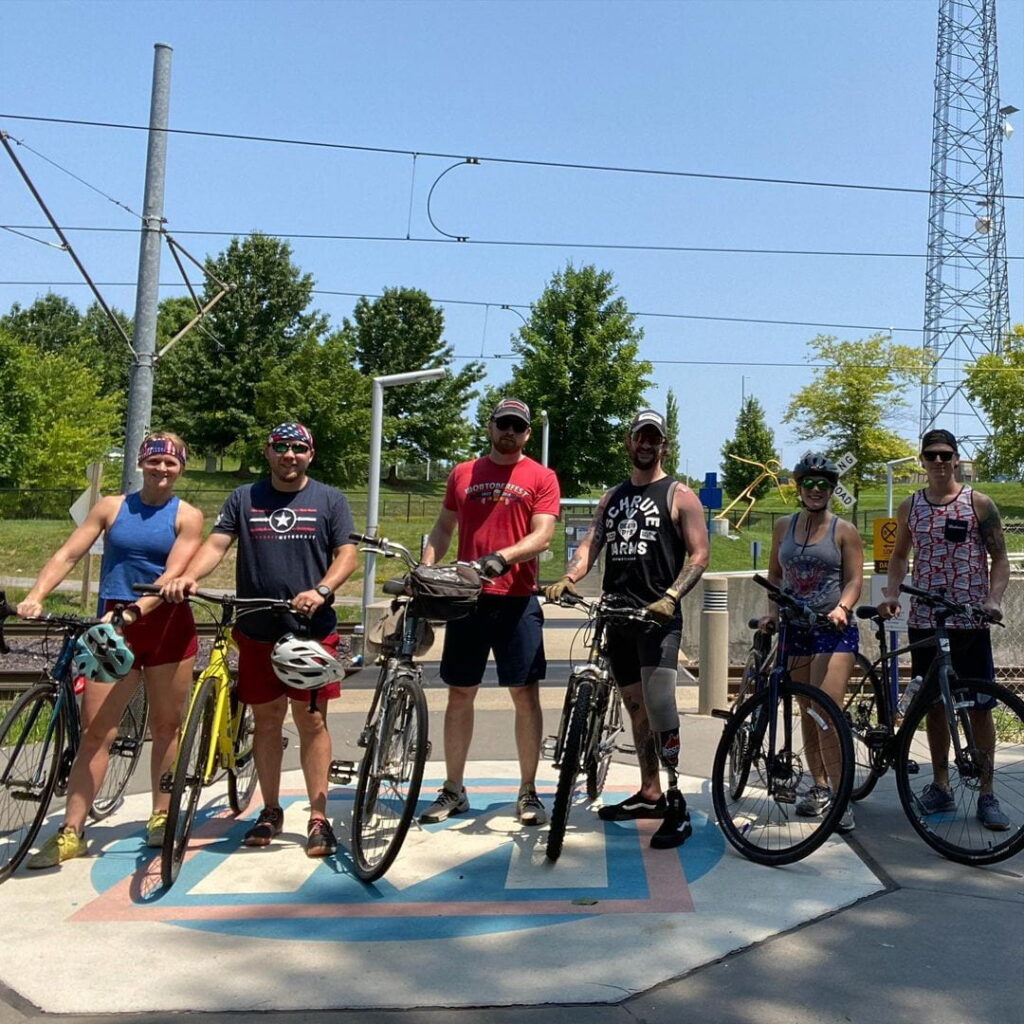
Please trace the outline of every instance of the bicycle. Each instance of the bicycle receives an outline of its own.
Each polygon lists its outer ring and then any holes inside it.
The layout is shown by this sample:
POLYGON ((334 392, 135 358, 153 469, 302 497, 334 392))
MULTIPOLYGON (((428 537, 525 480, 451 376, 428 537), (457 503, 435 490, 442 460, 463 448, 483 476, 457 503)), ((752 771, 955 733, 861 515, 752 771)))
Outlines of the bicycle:
MULTIPOLYGON (((7 709, 0 726, 0 883, 8 879, 28 852, 50 808, 53 797, 65 795, 71 768, 81 744, 82 720, 74 686, 72 663, 76 641, 89 627, 101 620, 68 615, 45 615, 28 621, 46 625, 43 656, 48 661, 39 681, 17 697, 7 709), (62 638, 55 657, 49 658, 47 648, 53 636, 62 638)), ((115 738, 109 747, 110 761, 104 781, 96 793, 89 813, 94 821, 107 817, 119 806, 142 752, 148 717, 148 701, 141 681, 124 711, 115 738)), ((0 654, 12 653, 2 634, 5 620, 16 615, 16 609, 7 603, 5 593, 0 590, 0 654)))
POLYGON ((757 574, 753 580, 769 591, 770 599, 781 607, 774 665, 769 673, 759 671, 752 676, 753 694, 729 709, 715 709, 712 714, 727 721, 714 756, 711 781, 712 799, 717 821, 727 840, 739 852, 758 863, 775 866, 796 862, 820 847, 834 831, 847 806, 853 781, 853 745, 848 723, 839 707, 822 689, 792 680, 787 664, 786 635, 794 625, 825 625, 828 620, 757 574), (815 782, 807 745, 813 735, 816 750, 825 737, 831 752, 826 768, 833 797, 820 817, 791 817, 790 810, 815 782))
POLYGON ((588 650, 587 662, 573 670, 569 678, 557 734, 545 743, 545 756, 550 756, 559 773, 555 796, 552 807, 546 851, 547 858, 555 862, 561 854, 570 811, 575 799, 577 777, 585 775, 588 803, 597 800, 603 791, 612 755, 624 730, 621 703, 610 669, 607 648, 607 626, 611 623, 630 623, 642 628, 653 623, 646 610, 617 606, 605 596, 595 603, 566 593, 556 603, 565 607, 580 607, 588 614, 585 639, 588 650))
POLYGON ((951 860, 968 865, 985 865, 1004 860, 1024 849, 1024 699, 995 681, 958 678, 953 670, 946 621, 952 615, 965 615, 978 623, 996 621, 986 612, 906 584, 899 588, 935 610, 935 637, 890 651, 887 642, 887 620, 871 605, 857 608, 857 617, 875 622, 880 655, 848 693, 845 710, 857 742, 862 778, 853 798, 864 799, 890 767, 894 768, 900 804, 914 829, 928 845, 951 860), (921 804, 919 793, 936 781, 926 734, 929 710, 941 702, 952 760, 949 766, 950 809, 931 813, 921 804), (938 647, 938 653, 899 723, 894 686, 884 684, 901 655, 925 645, 938 647), (984 827, 971 808, 983 789, 993 791, 1010 817, 1010 826, 999 832, 984 827), (993 702, 994 747, 988 750, 978 728, 987 729, 984 705, 993 702), (917 794, 912 787, 911 776, 917 776, 917 794))

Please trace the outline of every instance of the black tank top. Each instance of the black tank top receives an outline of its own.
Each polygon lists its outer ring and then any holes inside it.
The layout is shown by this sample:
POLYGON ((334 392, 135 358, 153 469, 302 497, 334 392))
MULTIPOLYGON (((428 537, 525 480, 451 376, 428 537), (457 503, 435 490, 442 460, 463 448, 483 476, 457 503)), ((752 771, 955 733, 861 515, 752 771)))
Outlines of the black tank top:
POLYGON ((686 548, 671 519, 670 497, 678 483, 672 477, 666 477, 647 485, 635 485, 628 481, 613 491, 605 510, 604 523, 607 546, 603 586, 604 592, 627 597, 634 606, 646 605, 660 598, 675 580, 685 561, 686 548))

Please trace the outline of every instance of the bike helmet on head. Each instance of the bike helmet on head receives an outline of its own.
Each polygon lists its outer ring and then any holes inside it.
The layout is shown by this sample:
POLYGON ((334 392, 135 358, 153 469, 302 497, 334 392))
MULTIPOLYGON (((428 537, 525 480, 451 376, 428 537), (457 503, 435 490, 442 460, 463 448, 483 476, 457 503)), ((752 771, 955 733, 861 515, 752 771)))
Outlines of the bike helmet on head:
POLYGON ((298 637, 289 632, 276 643, 271 653, 272 667, 279 680, 291 688, 303 690, 313 690, 341 680, 345 673, 343 664, 325 647, 317 641, 298 637))
POLYGON ((835 463, 822 453, 808 451, 803 454, 794 468, 793 473, 794 480, 799 483, 801 479, 807 476, 820 476, 830 480, 833 485, 838 484, 839 472, 835 463))
POLYGON ((121 634, 109 623, 99 623, 92 626, 81 635, 76 642, 72 661, 73 673, 101 683, 114 683, 126 675, 134 664, 134 655, 121 634))

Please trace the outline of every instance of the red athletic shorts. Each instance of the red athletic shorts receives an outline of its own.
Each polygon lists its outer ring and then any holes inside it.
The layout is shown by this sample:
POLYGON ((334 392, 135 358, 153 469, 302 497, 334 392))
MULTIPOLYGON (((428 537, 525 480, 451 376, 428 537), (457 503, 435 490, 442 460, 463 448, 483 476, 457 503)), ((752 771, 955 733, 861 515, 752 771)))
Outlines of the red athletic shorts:
MULTIPOLYGON (((124 627, 124 635, 135 656, 134 668, 141 669, 179 662, 195 656, 199 647, 191 606, 187 603, 178 604, 162 603, 136 622, 124 627)), ((104 612, 113 610, 116 605, 131 602, 105 600, 104 612)))
MULTIPOLYGON (((251 705, 266 703, 285 695, 292 699, 308 700, 311 692, 286 686, 275 674, 271 661, 271 652, 275 644, 253 640, 235 628, 233 636, 239 651, 237 692, 242 701, 251 705)), ((316 690, 318 701, 339 697, 341 690, 341 685, 339 681, 316 690)), ((336 656, 341 638, 336 632, 317 641, 336 656)))

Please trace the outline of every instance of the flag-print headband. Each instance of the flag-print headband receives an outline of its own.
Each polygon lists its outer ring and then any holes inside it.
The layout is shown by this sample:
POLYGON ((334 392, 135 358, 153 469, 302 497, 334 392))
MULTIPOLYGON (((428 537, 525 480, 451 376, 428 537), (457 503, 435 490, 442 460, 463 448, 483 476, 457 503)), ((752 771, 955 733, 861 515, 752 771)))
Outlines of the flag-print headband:
POLYGON ((313 436, 307 427, 298 422, 285 422, 272 429, 269 435, 267 443, 271 444, 278 441, 295 441, 302 442, 314 448, 313 436))
POLYGON ((140 463, 147 458, 158 455, 169 455, 177 459, 184 468, 187 460, 185 448, 176 444, 168 438, 148 438, 140 446, 138 459, 140 463))

